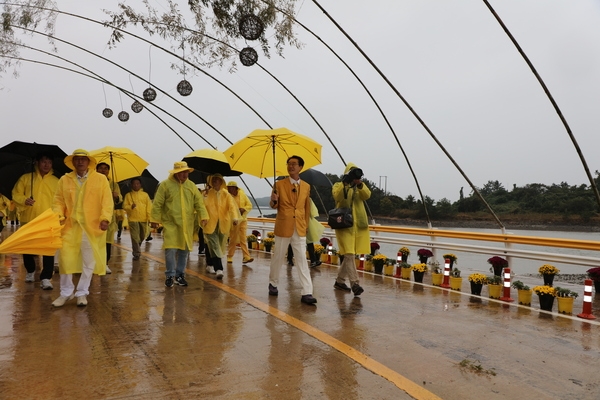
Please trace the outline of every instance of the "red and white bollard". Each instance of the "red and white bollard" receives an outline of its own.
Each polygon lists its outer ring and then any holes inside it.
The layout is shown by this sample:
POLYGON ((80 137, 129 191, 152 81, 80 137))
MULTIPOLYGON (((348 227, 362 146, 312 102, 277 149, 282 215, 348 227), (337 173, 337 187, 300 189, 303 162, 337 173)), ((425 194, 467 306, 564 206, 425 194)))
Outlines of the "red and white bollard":
POLYGON ((359 259, 359 265, 357 269, 360 270, 364 270, 365 256, 364 254, 360 254, 359 259))
POLYGON ((445 288, 450 288, 449 280, 450 276, 450 259, 445 259, 445 263, 444 272, 443 282, 440 286, 440 287, 445 288))
POLYGON ((592 279, 586 279, 584 285, 583 309, 582 313, 576 315, 581 318, 588 319, 597 319, 592 313, 592 279))
POLYGON ((333 246, 330 243, 328 246, 328 259, 327 263, 330 264, 331 264, 331 259, 333 246))
POLYGON ((510 268, 504 268, 504 272, 503 293, 503 297, 500 298, 501 301, 510 302, 515 301, 510 296, 511 276, 510 272, 510 268))
POLYGON ((398 251, 397 256, 396 272, 394 276, 396 278, 401 278, 401 271, 402 257, 402 253, 398 251))

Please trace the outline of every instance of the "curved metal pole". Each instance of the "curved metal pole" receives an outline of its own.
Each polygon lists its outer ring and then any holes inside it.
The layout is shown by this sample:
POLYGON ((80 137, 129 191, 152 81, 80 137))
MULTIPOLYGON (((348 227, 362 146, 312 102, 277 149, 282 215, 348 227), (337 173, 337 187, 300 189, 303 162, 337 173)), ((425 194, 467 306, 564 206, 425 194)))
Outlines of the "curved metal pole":
POLYGON ((534 66, 511 33, 498 15, 487 0, 483 0, 483 1, 502 28, 525 61, 538 81, 558 115, 566 130, 568 135, 572 142, 579 157, 589 181, 599 206, 600 206, 600 194, 586 161, 571 129, 558 105, 544 82, 534 66))
POLYGON ((313 2, 346 37, 372 66, 400 99, 421 125, 444 153, 467 182, 492 215, 502 230, 506 229, 491 207, 465 173, 437 138, 404 97, 400 93, 397 89, 353 39, 345 31, 327 12, 316 0, 312 0, 313 2))

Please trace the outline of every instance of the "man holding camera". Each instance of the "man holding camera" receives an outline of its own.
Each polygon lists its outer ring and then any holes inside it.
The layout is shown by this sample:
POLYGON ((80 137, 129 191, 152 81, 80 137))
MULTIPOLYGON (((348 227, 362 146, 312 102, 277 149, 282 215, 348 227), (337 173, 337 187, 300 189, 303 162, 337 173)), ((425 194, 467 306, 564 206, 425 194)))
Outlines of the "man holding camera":
POLYGON ((365 290, 360 286, 354 258, 356 254, 370 254, 370 235, 364 201, 370 198, 371 191, 362 181, 363 171, 352 163, 347 163, 341 183, 337 182, 333 185, 332 192, 336 208, 351 208, 354 223, 351 227, 335 230, 339 251, 343 258, 338 275, 334 284, 334 288, 348 292, 352 291, 357 297, 365 290), (348 278, 351 286, 347 286, 344 279, 348 278))

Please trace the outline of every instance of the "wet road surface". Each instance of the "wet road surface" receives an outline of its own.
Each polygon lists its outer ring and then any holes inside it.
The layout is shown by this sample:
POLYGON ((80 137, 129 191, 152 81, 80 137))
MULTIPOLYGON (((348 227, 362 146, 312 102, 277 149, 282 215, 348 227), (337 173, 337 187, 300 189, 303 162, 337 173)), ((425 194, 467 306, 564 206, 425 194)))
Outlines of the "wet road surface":
MULTIPOLYGON (((600 364, 600 323, 541 311, 534 295, 532 308, 490 300, 484 287, 483 297, 469 295, 465 277, 462 293, 430 286, 430 276, 425 276, 425 285, 359 272, 365 291, 359 298, 332 288, 338 268, 324 264, 311 270, 317 306, 300 304, 300 284, 294 267, 282 268, 278 298, 267 294, 270 254, 252 250, 255 261, 243 266, 241 252, 236 252, 233 264, 227 264, 223 281, 205 272, 205 258, 192 252, 187 267, 188 287, 164 287, 164 260, 160 235, 142 245, 142 259, 133 262, 127 234, 114 247, 109 265, 114 274, 93 278, 87 307, 76 307, 74 300, 55 310, 50 303, 58 296, 58 275, 53 276, 54 291, 40 290, 38 269, 35 283, 26 283, 21 256, 0 254, 0 399, 103 399, 136 398, 153 399, 206 398, 241 399, 390 399, 419 398, 472 399, 478 398, 599 399, 600 391, 597 374, 600 364)), ((600 317, 600 296, 594 296, 593 313, 600 317)), ((580 298, 573 314, 582 312, 580 298)), ((541 284, 534 279, 527 284, 541 284)))

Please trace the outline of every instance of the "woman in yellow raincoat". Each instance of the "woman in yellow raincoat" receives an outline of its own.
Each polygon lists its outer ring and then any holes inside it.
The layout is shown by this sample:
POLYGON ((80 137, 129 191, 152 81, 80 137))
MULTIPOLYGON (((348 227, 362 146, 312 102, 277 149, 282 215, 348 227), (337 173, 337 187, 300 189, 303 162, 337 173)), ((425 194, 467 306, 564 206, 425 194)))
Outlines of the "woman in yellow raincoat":
POLYGON ((9 209, 11 206, 11 201, 5 196, 1 193, 0 194, 0 232, 1 232, 6 224, 6 217, 8 214, 9 209))
POLYGON ((85 150, 79 149, 65 159, 65 165, 74 170, 63 176, 59 181, 58 186, 54 199, 53 210, 64 223, 62 234, 63 245, 59 258, 60 285, 61 295, 52 303, 56 307, 60 307, 75 296, 79 307, 87 305, 87 296, 93 274, 104 275, 106 271, 106 231, 113 215, 114 203, 108 182, 105 176, 95 171, 96 160, 85 150), (82 273, 76 288, 74 287, 72 277, 73 273, 82 273))
POLYGON ((333 185, 332 192, 336 208, 352 208, 353 226, 349 228, 335 230, 339 251, 343 258, 334 286, 336 289, 353 292, 356 297, 364 291, 360 285, 354 259, 355 254, 370 254, 370 237, 367 214, 364 205, 364 201, 370 198, 371 191, 362 181, 362 171, 354 163, 348 163, 345 169, 343 178, 341 182, 337 182, 333 185), (350 288, 344 283, 347 277, 351 285, 350 288))
POLYGON ((233 224, 237 225, 239 219, 241 218, 238 207, 234 199, 228 191, 223 178, 221 174, 215 174, 207 177, 207 184, 209 188, 206 192, 204 202, 208 211, 209 217, 209 221, 203 229, 207 242, 213 265, 206 268, 209 273, 216 273, 217 279, 222 279, 223 275, 223 269, 222 258, 226 251, 227 240, 233 224))
MULTIPOLYGON (((112 193, 115 208, 122 208, 123 197, 122 197, 119 184, 111 179, 109 174, 110 170, 110 166, 106 163, 102 162, 96 166, 96 171, 106 176, 109 182, 109 186, 112 193)), ((115 232, 118 230, 117 217, 117 210, 115 210, 109 224, 109 227, 106 234, 106 273, 111 274, 112 272, 108 266, 108 263, 111 257, 112 245, 114 241, 115 232)))

